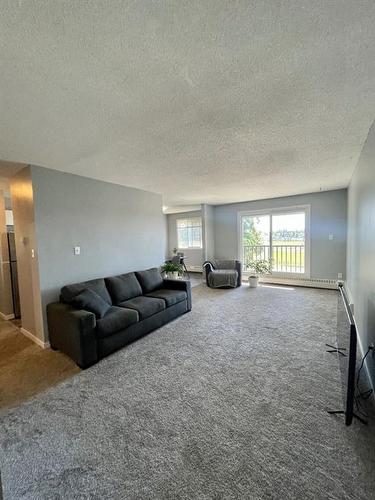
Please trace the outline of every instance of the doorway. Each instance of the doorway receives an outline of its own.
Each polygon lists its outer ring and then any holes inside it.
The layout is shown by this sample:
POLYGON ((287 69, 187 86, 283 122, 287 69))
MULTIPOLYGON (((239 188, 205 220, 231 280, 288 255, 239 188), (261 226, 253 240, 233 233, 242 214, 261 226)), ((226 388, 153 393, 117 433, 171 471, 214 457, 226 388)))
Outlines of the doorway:
POLYGON ((239 212, 238 229, 239 239, 239 255, 245 273, 250 271, 252 261, 266 261, 270 263, 272 275, 276 277, 299 277, 310 278, 310 205, 272 209, 249 212, 239 212))

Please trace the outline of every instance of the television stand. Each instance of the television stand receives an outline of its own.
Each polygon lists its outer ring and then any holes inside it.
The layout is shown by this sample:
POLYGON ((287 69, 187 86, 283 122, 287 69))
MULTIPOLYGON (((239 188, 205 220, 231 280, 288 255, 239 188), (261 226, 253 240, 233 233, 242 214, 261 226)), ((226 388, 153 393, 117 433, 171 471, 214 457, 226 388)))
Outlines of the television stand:
POLYGON ((346 351, 346 348, 339 347, 335 347, 331 345, 326 343, 325 345, 331 349, 326 351, 326 352, 333 353, 337 353, 345 357, 347 356, 346 353, 345 353, 341 351, 346 351))
MULTIPOLYGON (((368 425, 368 422, 361 417, 356 414, 353 411, 353 417, 360 421, 362 424, 367 425, 368 425)), ((337 411, 333 411, 327 410, 327 413, 332 415, 337 414, 344 414, 345 416, 345 411, 341 410, 337 411)))

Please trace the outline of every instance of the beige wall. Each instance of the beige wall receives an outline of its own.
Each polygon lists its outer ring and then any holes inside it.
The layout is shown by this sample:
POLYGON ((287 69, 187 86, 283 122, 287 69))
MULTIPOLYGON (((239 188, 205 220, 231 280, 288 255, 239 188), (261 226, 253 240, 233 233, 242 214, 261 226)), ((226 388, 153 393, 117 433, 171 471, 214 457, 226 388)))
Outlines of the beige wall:
POLYGON ((8 246, 6 222, 5 214, 6 202, 3 191, 0 191, 0 264, 0 313, 7 318, 13 314, 12 290, 11 285, 11 278, 8 246))
POLYGON ((33 191, 30 167, 25 167, 14 176, 11 180, 11 189, 16 247, 17 256, 22 328, 36 337, 43 342, 45 341, 42 317, 41 297, 39 281, 38 256, 35 233, 35 217, 33 191))

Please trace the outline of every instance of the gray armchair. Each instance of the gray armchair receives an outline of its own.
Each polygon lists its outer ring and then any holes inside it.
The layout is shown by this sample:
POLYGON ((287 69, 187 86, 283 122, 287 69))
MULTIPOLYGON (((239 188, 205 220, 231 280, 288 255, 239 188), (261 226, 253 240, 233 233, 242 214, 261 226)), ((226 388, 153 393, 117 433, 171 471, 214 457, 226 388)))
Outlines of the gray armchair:
POLYGON ((242 266, 240 261, 236 260, 218 260, 214 260, 206 261, 203 265, 204 270, 205 270, 207 286, 211 288, 233 288, 241 286, 242 274, 242 266))

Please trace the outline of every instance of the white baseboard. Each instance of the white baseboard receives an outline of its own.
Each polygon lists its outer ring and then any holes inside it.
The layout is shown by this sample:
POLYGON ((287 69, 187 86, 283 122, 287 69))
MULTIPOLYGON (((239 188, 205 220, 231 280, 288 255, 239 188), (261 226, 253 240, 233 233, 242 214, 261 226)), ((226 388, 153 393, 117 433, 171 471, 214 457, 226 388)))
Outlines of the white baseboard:
POLYGON ((11 320, 15 318, 14 314, 10 314, 6 315, 4 313, 0 312, 0 317, 5 320, 11 320))
POLYGON ((50 343, 49 342, 45 342, 40 339, 30 332, 22 327, 20 329, 21 333, 31 340, 39 346, 44 349, 46 349, 50 347, 50 343))

